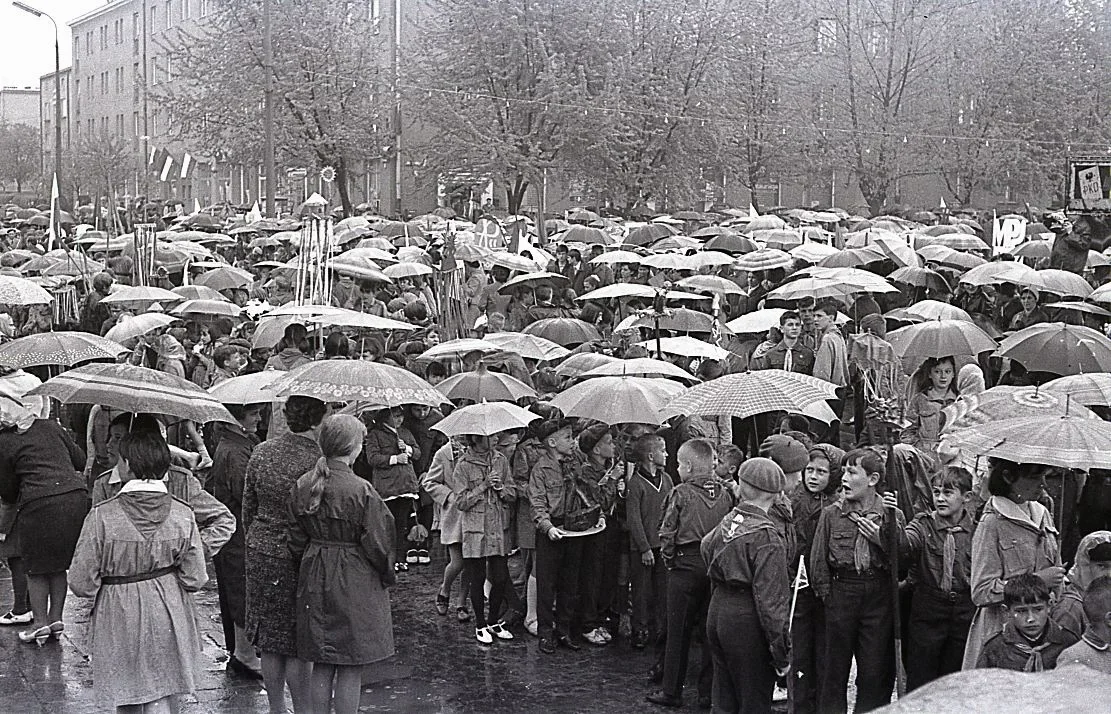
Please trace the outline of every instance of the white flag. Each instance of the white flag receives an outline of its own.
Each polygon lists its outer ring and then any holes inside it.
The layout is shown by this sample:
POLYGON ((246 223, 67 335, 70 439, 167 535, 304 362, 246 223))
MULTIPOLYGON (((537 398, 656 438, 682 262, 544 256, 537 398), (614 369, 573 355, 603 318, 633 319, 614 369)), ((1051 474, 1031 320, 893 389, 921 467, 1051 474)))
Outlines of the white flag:
POLYGON ((199 214, 201 211, 201 207, 198 199, 194 197, 193 204, 193 214, 199 214))
POLYGON ((757 218, 759 215, 752 203, 750 203, 748 214, 749 219, 757 218))
POLYGON ((55 173, 53 177, 51 196, 50 225, 48 234, 47 251, 53 250, 56 242, 61 243, 61 238, 57 233, 59 229, 59 199, 60 195, 57 174, 55 173))
POLYGON ((943 196, 942 198, 941 196, 939 205, 939 209, 943 211, 947 210, 947 206, 943 196))
POLYGON ((180 173, 180 178, 185 179, 189 178, 193 162, 190 154, 186 152, 183 157, 180 173))
POLYGON ((173 165, 173 159, 171 155, 167 154, 160 176, 160 181, 164 182, 169 180, 170 175, 173 165))
POLYGON ((247 224, 262 220, 262 213, 258 201, 256 200, 252 208, 245 217, 247 224))

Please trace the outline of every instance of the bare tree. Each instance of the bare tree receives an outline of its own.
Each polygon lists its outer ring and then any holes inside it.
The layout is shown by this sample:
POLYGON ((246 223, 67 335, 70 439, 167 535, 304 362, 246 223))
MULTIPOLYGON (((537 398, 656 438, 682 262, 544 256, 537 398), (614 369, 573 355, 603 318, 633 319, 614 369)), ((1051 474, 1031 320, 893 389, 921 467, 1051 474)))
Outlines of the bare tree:
POLYGON ((40 133, 35 127, 19 124, 2 123, 0 127, 0 181, 14 183, 18 192, 22 192, 24 186, 40 175, 41 146, 40 133))

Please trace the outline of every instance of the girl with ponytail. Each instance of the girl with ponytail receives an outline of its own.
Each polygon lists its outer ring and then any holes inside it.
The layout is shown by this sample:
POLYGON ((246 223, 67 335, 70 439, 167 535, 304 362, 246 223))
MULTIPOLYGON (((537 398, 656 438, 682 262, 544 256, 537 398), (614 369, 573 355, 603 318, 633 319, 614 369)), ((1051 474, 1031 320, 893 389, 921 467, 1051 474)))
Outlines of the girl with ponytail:
POLYGON ((385 659, 395 653, 388 587, 394 583, 394 523, 390 511, 372 485, 352 472, 351 465, 362 451, 366 429, 358 418, 346 414, 327 417, 322 423, 317 437, 322 455, 312 469, 300 477, 291 492, 290 550, 300 561, 297 595, 296 631, 298 658, 313 662, 311 695, 313 711, 355 714, 358 707, 363 666, 385 659))

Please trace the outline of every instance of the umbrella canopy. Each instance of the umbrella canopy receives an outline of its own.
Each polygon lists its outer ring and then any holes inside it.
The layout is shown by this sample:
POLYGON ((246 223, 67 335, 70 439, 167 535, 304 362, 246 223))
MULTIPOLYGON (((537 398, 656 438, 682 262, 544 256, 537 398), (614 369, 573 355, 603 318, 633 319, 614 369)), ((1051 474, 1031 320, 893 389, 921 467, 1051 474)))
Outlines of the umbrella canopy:
POLYGON ((573 318, 547 318, 535 322, 529 325, 522 330, 525 334, 535 335, 549 340, 565 347, 576 346, 588 342, 598 341, 602 339, 600 334, 594 326, 584 321, 573 318))
POLYGON ((44 288, 27 279, 13 276, 0 275, 0 304, 7 305, 20 305, 49 304, 54 299, 44 288))
POLYGON ((928 320, 963 320, 970 323, 973 319, 966 311, 950 304, 934 300, 924 300, 905 308, 906 313, 928 320))
POLYGON ((887 257, 884 252, 877 247, 871 246, 866 246, 858 248, 851 248, 843 250, 822 260, 820 266, 830 268, 851 268, 882 261, 887 257))
POLYGON ((800 412, 813 403, 836 398, 836 385, 812 376, 775 369, 767 369, 727 375, 693 386, 667 405, 666 414, 735 416, 742 418, 773 411, 800 412))
POLYGON ((1042 306, 1048 311, 1064 311, 1094 315, 1106 319, 1111 319, 1111 312, 1097 305, 1085 302, 1067 301, 1048 303, 1042 306))
POLYGON ((1046 269, 1037 271, 1030 284, 1041 291, 1063 296, 1073 296, 1086 299, 1093 291, 1091 285, 1081 276, 1068 271, 1053 269, 1046 269))
POLYGON ((105 334, 106 338, 115 342, 126 345, 131 341, 154 330, 168 325, 180 319, 179 317, 162 313, 147 312, 143 314, 130 317, 116 324, 105 334))
POLYGON ((228 301, 226 297, 217 291, 205 286, 191 285, 172 288, 170 292, 174 293, 181 300, 205 300, 228 301))
POLYGON ((659 240, 676 234, 677 231, 669 225, 662 223, 653 223, 631 229, 628 234, 622 242, 624 245, 641 246, 646 246, 659 240))
POLYGON ((606 252, 601 255, 591 259, 589 262, 593 264, 618 264, 622 263, 639 264, 643 258, 641 254, 626 250, 615 250, 606 252))
POLYGON ((560 409, 567 417, 583 417, 611 425, 627 423, 661 424, 660 410, 673 398, 685 389, 682 385, 671 380, 623 376, 592 378, 568 388, 551 400, 551 405, 560 409))
POLYGON ((485 260, 490 265, 503 267, 511 271, 519 271, 525 273, 535 273, 542 269, 535 262, 520 255, 501 251, 490 254, 485 260))
POLYGON ((889 332, 886 338, 892 345, 896 353, 903 357, 938 358, 962 355, 974 355, 995 349, 997 343, 980 328, 970 321, 950 319, 938 319, 912 325, 889 332))
POLYGON ((1029 370, 1042 371, 1063 375, 1111 371, 1111 340, 1096 330, 1082 326, 1056 322, 1038 324, 1016 332, 1003 340, 995 354, 1018 361, 1029 370))
POLYGON ((1004 282, 1027 285, 1035 279, 1036 271, 1021 263, 1013 261, 1000 261, 987 263, 970 269, 960 277, 959 282, 980 286, 1004 282))
POLYGON ((484 365, 479 365, 478 370, 460 373, 448 378, 436 386, 448 399, 466 399, 476 402, 508 401, 513 402, 523 397, 536 397, 537 393, 532 387, 507 374, 489 371, 484 365))
POLYGON ((999 420, 955 431, 950 436, 952 443, 977 455, 1002 458, 1019 463, 1033 463, 1082 470, 1111 468, 1111 424, 1100 419, 1091 419, 1078 416, 1042 416, 999 420))
POLYGON ((271 386, 277 397, 300 395, 311 397, 327 402, 363 402, 375 407, 393 407, 408 404, 421 404, 437 406, 445 401, 442 394, 424 380, 407 370, 380 363, 350 360, 327 360, 308 363, 289 372, 271 386))
POLYGON ((329 266, 335 273, 373 282, 392 283, 392 279, 378 268, 378 264, 366 256, 353 256, 349 254, 342 254, 329 262, 329 266))
POLYGON ((208 393, 191 382, 166 373, 143 367, 121 364, 93 364, 74 368, 47 381, 28 393, 52 397, 65 404, 96 404, 133 413, 165 414, 201 423, 216 421, 235 423, 231 415, 223 405, 208 393))
POLYGON ((541 285, 550 284, 562 284, 570 282, 569 278, 561 274, 546 272, 533 272, 518 275, 510 279, 498 289, 499 293, 504 294, 514 289, 521 287, 535 288, 541 285))
POLYGON ((798 231, 791 229, 773 229, 751 230, 751 224, 749 228, 746 232, 750 238, 756 241, 764 243, 768 247, 783 250, 789 250, 802 244, 803 240, 802 234, 798 231))
POLYGON ((719 267, 731 265, 735 262, 734 257, 723 252, 708 250, 702 250, 687 257, 696 268, 709 267, 719 267))
POLYGON ((253 276, 246 271, 228 266, 214 269, 201 274, 194 280, 194 284, 209 287, 217 291, 228 289, 236 289, 248 287, 253 281, 253 276))
POLYGON ((759 250, 759 246, 748 237, 730 234, 721 234, 710 239, 705 243, 704 248, 710 250, 719 251, 732 254, 745 254, 754 252, 759 250))
POLYGON ((490 436, 508 430, 525 428, 540 416, 512 404, 501 402, 488 402, 460 407, 431 427, 447 436, 468 435, 490 436))
POLYGON ((1052 244, 1046 240, 1031 240, 1020 245, 1013 253, 1016 257, 1023 257, 1037 259, 1048 258, 1052 250, 1052 244))
POLYGON ((759 230, 783 229, 787 228, 787 223, 777 215, 771 214, 756 216, 748 224, 745 230, 747 234, 759 230))
POLYGON ((703 247, 700 240, 686 236, 676 235, 661 239, 650 246, 652 250, 662 251, 679 250, 698 249, 703 247))
POLYGON ((731 354, 726 350, 716 345, 705 342, 689 336, 680 336, 648 340, 638 343, 650 352, 656 352, 658 342, 661 353, 704 359, 725 360, 731 354))
POLYGON ((376 330, 392 330, 409 331, 417 329, 417 325, 343 308, 336 308, 319 314, 304 317, 304 322, 330 326, 336 326, 376 330))
POLYGON ((977 256, 952 249, 946 246, 930 245, 917 250, 918 254, 926 260, 962 270, 968 270, 986 264, 986 260, 977 256))
POLYGON ((1005 419, 1028 417, 1069 415, 1093 419, 1099 418, 1094 412, 1077 403, 1072 403, 1065 397, 1032 387, 997 386, 976 395, 966 395, 941 410, 945 415, 945 431, 948 432, 1005 419))
POLYGON ((735 264, 737 268, 751 272, 769 270, 779 267, 788 267, 792 264, 793 260, 789 254, 781 250, 770 248, 765 248, 743 255, 735 264))
POLYGON ((534 335, 517 332, 501 332, 484 335, 484 340, 504 350, 516 353, 525 359, 531 359, 541 361, 555 361, 568 356, 571 352, 564 347, 550 340, 534 335))
POLYGON ((662 253, 650 255, 642 259, 641 264, 660 270, 696 270, 698 267, 695 263, 692 257, 687 256, 675 253, 662 253))
POLYGON ((837 248, 821 243, 812 242, 808 242, 791 249, 789 253, 792 257, 803 260, 810 263, 818 263, 840 252, 837 248))
POLYGON ((271 388, 276 381, 285 376, 285 372, 277 370, 267 370, 260 372, 242 375, 228 379, 213 386, 208 389, 209 394, 222 404, 235 404, 240 405, 269 403, 273 401, 274 394, 271 388))
POLYGON ((384 268, 382 272, 393 280, 397 280, 401 278, 428 275, 433 274, 433 268, 420 263, 402 262, 384 268))
POLYGON ((49 332, 29 335, 0 345, 0 364, 6 367, 19 368, 44 365, 60 365, 68 367, 92 360, 114 359, 120 354, 129 350, 118 343, 106 338, 83 332, 49 332))
POLYGON ((619 360, 611 356, 600 353, 585 352, 571 355, 559 364, 555 370, 556 375, 562 378, 569 379, 578 378, 590 370, 605 364, 619 360))
POLYGON ((788 311, 784 308, 765 308, 741 316, 727 323, 728 327, 736 334, 758 334, 765 333, 772 327, 778 327, 781 315, 788 311))
POLYGON ((659 317, 649 314, 633 315, 621 322, 615 329, 627 329, 635 327, 646 327, 652 329, 657 328, 677 332, 712 333, 716 327, 722 334, 731 334, 729 328, 714 316, 706 313, 683 308, 668 310, 669 311, 659 317))
POLYGON ((615 239, 608 233, 602 229, 580 225, 574 225, 558 236, 558 240, 562 242, 576 242, 586 244, 596 244, 604 246, 610 245, 614 243, 615 239))
POLYGON ((723 277, 712 275, 698 275, 680 279, 676 285, 688 290, 709 292, 724 295, 732 294, 746 296, 747 292, 738 286, 735 282, 723 277))
POLYGON ((164 303, 174 303, 182 301, 183 297, 171 291, 156 287, 130 286, 123 286, 100 301, 105 304, 111 304, 147 306, 155 302, 164 303))
POLYGON ((1084 406, 1111 406, 1111 374, 1103 373, 1093 373, 1064 376, 1041 385, 1041 391, 1065 397, 1071 401, 1084 406))
POLYGON ((223 317, 239 317, 243 309, 231 302, 199 299, 201 300, 188 300, 171 310, 172 314, 184 317, 199 315, 223 317))
POLYGON ((951 292, 951 288, 943 276, 935 271, 926 268, 912 267, 904 267, 895 270, 887 276, 892 281, 916 287, 926 288, 938 292, 947 293, 951 292))
POLYGON ((434 360, 464 356, 472 352, 490 353, 500 351, 500 347, 484 340, 469 338, 461 338, 448 341, 435 345, 419 355, 417 359, 424 360, 434 360))
POLYGON ((940 245, 961 251, 990 251, 991 249, 985 242, 973 235, 962 233, 951 233, 930 238, 928 245, 940 245))
MULTIPOLYGON (((576 297, 576 301, 582 301, 616 299, 632 298, 653 299, 658 295, 658 290, 650 286, 633 283, 614 283, 576 297)), ((675 291, 665 291, 665 297, 669 300, 694 300, 708 299, 704 295, 675 291)))
POLYGON ((480 261, 492 255, 493 251, 489 248, 485 246, 462 242, 457 241, 455 249, 455 258, 466 261, 480 261))
POLYGON ((642 358, 623 359, 605 363, 584 372, 582 377, 621 376, 628 376, 676 379, 687 383, 697 381, 690 373, 674 364, 666 361, 646 357, 642 358))
MULTIPOLYGON (((844 298, 855 293, 866 292, 879 292, 881 291, 845 282, 832 277, 814 277, 793 280, 778 287, 771 291, 767 296, 787 300, 797 300, 809 297, 816 299, 831 298, 844 298)), ((895 288, 888 285, 881 292, 895 292, 895 288)))

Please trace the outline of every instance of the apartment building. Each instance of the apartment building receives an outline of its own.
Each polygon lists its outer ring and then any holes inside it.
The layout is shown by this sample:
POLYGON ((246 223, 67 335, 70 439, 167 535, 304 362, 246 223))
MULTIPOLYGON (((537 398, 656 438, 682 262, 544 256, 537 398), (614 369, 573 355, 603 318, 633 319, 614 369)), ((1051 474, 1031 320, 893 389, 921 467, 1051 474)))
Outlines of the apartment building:
POLYGON ((38 105, 39 101, 39 90, 32 87, 2 87, 0 91, 0 124, 21 124, 33 127, 37 125, 39 117, 38 105))
POLYGON ((39 79, 39 110, 37 118, 40 129, 41 143, 41 165, 44 176, 53 171, 54 166, 56 105, 57 97, 55 82, 60 83, 62 142, 62 155, 72 160, 73 142, 71 116, 71 68, 63 68, 58 75, 53 72, 43 75, 39 79))

